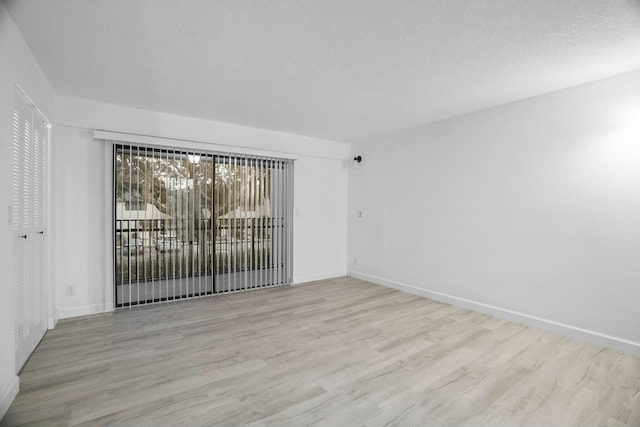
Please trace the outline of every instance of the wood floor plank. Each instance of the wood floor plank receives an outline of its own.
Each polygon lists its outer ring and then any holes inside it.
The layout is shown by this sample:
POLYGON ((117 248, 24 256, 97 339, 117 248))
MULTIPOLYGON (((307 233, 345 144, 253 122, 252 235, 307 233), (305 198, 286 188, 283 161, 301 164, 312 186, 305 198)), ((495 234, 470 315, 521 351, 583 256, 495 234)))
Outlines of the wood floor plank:
POLYGON ((598 347, 461 308, 404 293, 348 277, 343 277, 292 287, 283 287, 134 309, 60 321, 56 329, 48 332, 20 375, 21 390, 0 425, 5 426, 108 426, 159 426, 250 425, 254 427, 316 425, 356 425, 581 426, 585 425, 640 426, 640 358, 598 347))

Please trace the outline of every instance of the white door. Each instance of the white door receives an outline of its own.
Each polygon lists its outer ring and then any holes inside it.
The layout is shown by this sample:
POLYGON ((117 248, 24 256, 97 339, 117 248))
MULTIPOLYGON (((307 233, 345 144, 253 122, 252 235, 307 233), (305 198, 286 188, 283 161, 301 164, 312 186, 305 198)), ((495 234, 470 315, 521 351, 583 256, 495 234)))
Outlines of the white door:
POLYGON ((47 170, 48 158, 48 126, 21 93, 16 92, 13 119, 13 162, 12 166, 13 184, 13 193, 11 221, 14 232, 14 260, 13 277, 16 371, 20 370, 43 336, 46 330, 46 232, 48 188, 47 170))

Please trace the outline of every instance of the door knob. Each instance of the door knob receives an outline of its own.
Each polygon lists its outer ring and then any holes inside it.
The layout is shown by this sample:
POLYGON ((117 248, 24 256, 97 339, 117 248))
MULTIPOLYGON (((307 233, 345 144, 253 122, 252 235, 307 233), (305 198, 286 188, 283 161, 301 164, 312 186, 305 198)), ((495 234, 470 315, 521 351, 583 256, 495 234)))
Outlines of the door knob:
POLYGON ((37 233, 43 235, 44 233, 44 231, 40 231, 37 233))
POLYGON ((23 239, 27 239, 28 236, 26 234, 24 235, 18 236, 23 239))

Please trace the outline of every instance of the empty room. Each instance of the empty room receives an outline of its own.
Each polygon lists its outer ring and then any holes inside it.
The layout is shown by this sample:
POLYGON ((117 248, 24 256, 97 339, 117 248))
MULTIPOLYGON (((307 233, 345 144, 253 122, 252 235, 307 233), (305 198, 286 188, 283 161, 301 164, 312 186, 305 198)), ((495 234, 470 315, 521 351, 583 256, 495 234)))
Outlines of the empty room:
POLYGON ((640 1, 623 0, 0 0, 0 273, 0 426, 640 426, 640 1))

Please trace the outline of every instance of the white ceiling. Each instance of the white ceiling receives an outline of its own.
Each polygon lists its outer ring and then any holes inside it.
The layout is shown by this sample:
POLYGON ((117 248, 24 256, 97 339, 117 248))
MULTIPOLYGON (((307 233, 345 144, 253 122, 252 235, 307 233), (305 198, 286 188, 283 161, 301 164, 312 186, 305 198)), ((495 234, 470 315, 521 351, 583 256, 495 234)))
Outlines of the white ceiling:
POLYGON ((286 0, 260 1, 238 0, 7 0, 3 1, 59 94, 348 142, 387 133, 640 68, 640 0, 286 0))

